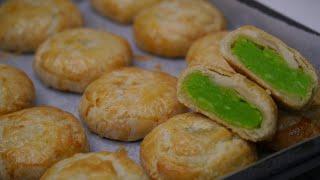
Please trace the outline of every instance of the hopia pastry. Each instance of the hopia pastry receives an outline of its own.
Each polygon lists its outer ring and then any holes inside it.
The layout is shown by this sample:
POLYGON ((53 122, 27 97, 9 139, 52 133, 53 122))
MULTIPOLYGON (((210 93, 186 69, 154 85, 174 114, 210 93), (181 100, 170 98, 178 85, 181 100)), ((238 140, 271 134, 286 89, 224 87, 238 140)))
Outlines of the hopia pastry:
POLYGON ((77 8, 70 0, 8 0, 1 4, 0 9, 0 48, 5 50, 19 52, 32 52, 36 50, 40 44, 46 40, 50 36, 58 32, 68 29, 82 26, 83 20, 79 10, 77 8))
POLYGON ((242 75, 231 71, 226 71, 225 68, 217 68, 201 66, 193 66, 183 71, 179 78, 177 91, 179 101, 188 107, 197 112, 204 114, 213 120, 229 128, 243 138, 254 142, 269 139, 272 137, 276 129, 277 115, 277 107, 270 95, 262 88, 242 75))
POLYGON ((21 110, 16 112, 1 116, 0 121, 0 180, 36 180, 40 178, 47 169, 55 163, 65 158, 67 158, 77 153, 86 152, 90 149, 89 148, 85 132, 80 123, 73 115, 53 107, 41 107, 37 107, 21 110))
POLYGON ((186 107, 179 103, 176 94, 177 79, 171 75, 161 72, 132 67, 128 67, 113 71, 104 75, 89 85, 82 97, 79 107, 80 114, 88 126, 90 130, 99 135, 107 138, 124 141, 133 141, 141 139, 155 127, 175 115, 186 111, 186 107))
POLYGON ((221 52, 231 66, 233 66, 236 70, 252 79, 264 88, 270 91, 273 97, 279 101, 284 107, 296 110, 299 110, 305 107, 311 103, 318 86, 318 78, 312 65, 296 50, 288 46, 283 42, 277 38, 253 26, 243 26, 228 34, 221 42, 221 52))
POLYGON ((254 145, 242 139, 224 127, 216 123, 202 115, 194 113, 187 113, 172 117, 171 119, 155 128, 146 136, 141 144, 140 155, 142 165, 152 179, 167 180, 177 180, 200 179, 208 180, 215 179, 219 179, 223 176, 234 171, 240 170, 257 160, 257 156, 254 145))
POLYGON ((137 45, 143 50, 153 54, 168 57, 182 57, 186 56, 188 49, 195 40, 209 33, 224 30, 226 25, 226 22, 221 12, 209 2, 205 0, 166 0, 142 11, 138 14, 134 20, 134 34, 137 45))

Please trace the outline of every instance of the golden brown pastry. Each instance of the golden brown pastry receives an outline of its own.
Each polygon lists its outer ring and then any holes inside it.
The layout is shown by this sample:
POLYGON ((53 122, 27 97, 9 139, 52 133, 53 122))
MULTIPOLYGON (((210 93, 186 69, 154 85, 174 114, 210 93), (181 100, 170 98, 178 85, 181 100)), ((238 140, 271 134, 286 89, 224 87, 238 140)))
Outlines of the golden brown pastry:
POLYGON ((217 32, 211 33, 199 39, 193 43, 188 52, 186 57, 186 61, 189 67, 201 65, 207 67, 207 68, 222 69, 227 70, 225 71, 235 72, 225 60, 221 53, 220 52, 220 41, 229 33, 226 31, 219 31, 221 32, 217 32))
MULTIPOLYGON (((186 69, 180 76, 178 82, 178 88, 177 92, 179 101, 194 111, 202 113, 221 124, 227 127, 244 139, 256 142, 272 138, 276 130, 277 114, 277 107, 273 100, 264 89, 259 86, 242 75, 231 71, 226 71, 226 68, 216 68, 213 66, 194 66, 186 69)), ((215 62, 223 67, 225 67, 217 61, 215 62)))
POLYGON ((127 41, 121 37, 108 32, 90 29, 80 28, 82 29, 73 29, 59 33, 49 38, 41 45, 37 51, 34 63, 34 69, 42 81, 49 86, 61 90, 81 93, 84 91, 88 84, 95 80, 104 73, 111 71, 130 64, 132 55, 131 49, 127 41))
POLYGON ((68 0, 10 0, 4 2, 0 7, 0 48, 6 50, 20 52, 34 52, 40 44, 48 37, 58 32, 71 28, 82 26, 83 22, 80 12, 72 2, 68 0))
POLYGON ((219 31, 224 29, 226 24, 225 20, 221 12, 210 3, 204 0, 166 0, 142 11, 137 15, 134 21, 134 33, 137 44, 141 49, 154 54, 167 57, 184 57, 192 43, 197 39, 211 32, 219 31))
POLYGON ((176 87, 177 79, 165 73, 141 69, 132 67, 113 71, 104 75, 97 80, 90 84, 84 93, 80 103, 79 110, 81 115, 91 131, 103 137, 124 141, 134 141, 142 138, 156 126, 174 115, 186 111, 185 107, 178 102, 176 95, 176 87))
POLYGON ((161 1, 162 0, 91 0, 91 3, 94 8, 101 14, 121 23, 131 23, 136 15, 142 10, 155 4, 161 1))
POLYGON ((35 89, 32 82, 26 74, 22 71, 14 67, 8 65, 0 64, 0 115, 6 114, 26 108, 32 106, 35 99, 35 89))
POLYGON ((257 158, 254 146, 238 137, 222 126, 199 114, 193 113, 188 113, 172 117, 171 119, 157 127, 145 137, 141 145, 140 154, 142 165, 152 179, 167 180, 172 179, 176 180, 197 179, 218 179, 231 172, 239 170, 254 162, 257 158))
POLYGON ((268 147, 274 150, 281 150, 295 144, 316 136, 320 135, 320 106, 314 106, 306 111, 302 112, 291 112, 279 111, 279 115, 277 131, 272 141, 266 143, 268 147))
POLYGON ((221 42, 221 52, 228 62, 238 71, 244 74, 272 93, 273 97, 286 107, 292 109, 299 110, 305 107, 311 103, 318 86, 318 79, 315 70, 312 66, 299 52, 288 46, 283 42, 277 38, 253 26, 243 26, 227 35, 221 42))
POLYGON ((89 151, 85 133, 79 121, 74 116, 69 113, 65 112, 53 107, 35 107, 4 115, 0 117, 0 179, 5 180, 34 180, 39 179, 48 168, 55 163, 76 153, 89 151))
POLYGON ((52 166, 41 178, 41 180, 77 180, 81 179, 90 180, 126 180, 147 180, 148 178, 144 172, 142 168, 129 158, 125 150, 120 150, 113 153, 105 152, 80 153, 68 158, 61 161, 52 166))

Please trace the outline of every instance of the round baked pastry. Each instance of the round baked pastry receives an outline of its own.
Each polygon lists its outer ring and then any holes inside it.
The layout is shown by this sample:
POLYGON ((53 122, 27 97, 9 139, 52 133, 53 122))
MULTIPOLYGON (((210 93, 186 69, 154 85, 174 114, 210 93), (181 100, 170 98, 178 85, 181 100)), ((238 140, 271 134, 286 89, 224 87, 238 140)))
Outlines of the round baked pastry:
POLYGON ((133 68, 124 68, 107 73, 97 80, 90 84, 84 93, 80 103, 79 110, 81 115, 91 131, 101 136, 112 139, 124 141, 134 141, 142 138, 156 126, 176 114, 186 111, 185 107, 178 102, 176 95, 176 89, 177 79, 167 74, 160 72, 146 70, 132 67, 133 68))
POLYGON ((219 31, 225 28, 226 23, 224 18, 220 11, 214 7, 211 3, 204 0, 166 0, 142 11, 138 14, 134 20, 134 33, 137 44, 141 49, 154 54, 169 57, 181 57, 185 56, 190 46, 196 39, 205 35, 211 32, 219 31))
POLYGON ((196 66, 201 65, 199 66, 204 66, 208 68, 221 69, 232 72, 235 72, 230 65, 229 65, 220 52, 220 41, 229 33, 226 31, 221 31, 217 32, 211 33, 201 38, 200 38, 193 43, 188 52, 186 57, 186 61, 189 67, 196 66))
POLYGON ((157 127, 145 137, 141 145, 140 157, 142 165, 150 177, 154 179, 217 179, 229 173, 243 168, 253 162, 257 159, 255 148, 249 143, 235 135, 225 128, 219 125, 202 115, 193 113, 188 113, 175 116, 157 127))
POLYGON ((120 150, 113 153, 105 152, 85 153, 87 154, 80 153, 59 162, 54 165, 49 169, 46 172, 42 177, 41 180, 77 180, 81 179, 92 180, 107 180, 111 179, 124 180, 147 180, 148 178, 144 172, 142 168, 129 158, 125 150, 120 150))
POLYGON ((42 81, 49 86, 61 90, 82 93, 87 86, 91 82, 96 79, 104 73, 130 64, 132 54, 131 49, 127 41, 121 37, 108 32, 82 28, 80 29, 74 29, 65 31, 57 34, 47 39, 39 48, 36 53, 34 64, 34 69, 42 81))
POLYGON ((22 71, 14 67, 8 65, 0 64, 0 115, 6 114, 26 108, 32 106, 35 98, 35 89, 32 82, 26 74, 22 71))
POLYGON ((161 1, 162 0, 91 0, 91 3, 94 8, 101 14, 121 23, 131 23, 138 12, 157 3, 161 1))
POLYGON ((72 28, 82 26, 83 22, 80 12, 72 2, 68 0, 12 0, 6 1, 0 6, 0 48, 7 50, 21 52, 30 52, 36 50, 39 45, 48 37, 51 35, 69 28, 72 28))
POLYGON ((272 149, 277 151, 286 148, 295 144, 316 136, 320 135, 320 106, 313 106, 306 111, 300 112, 295 112, 297 113, 292 112, 280 111, 279 115, 277 131, 271 142, 267 142, 267 146, 272 149))
POLYGON ((76 153, 88 151, 88 146, 84 130, 81 126, 80 122, 71 114, 52 107, 35 107, 4 115, 0 117, 0 179, 5 180, 13 179, 16 180, 30 180, 39 179, 48 168, 55 163, 76 153))

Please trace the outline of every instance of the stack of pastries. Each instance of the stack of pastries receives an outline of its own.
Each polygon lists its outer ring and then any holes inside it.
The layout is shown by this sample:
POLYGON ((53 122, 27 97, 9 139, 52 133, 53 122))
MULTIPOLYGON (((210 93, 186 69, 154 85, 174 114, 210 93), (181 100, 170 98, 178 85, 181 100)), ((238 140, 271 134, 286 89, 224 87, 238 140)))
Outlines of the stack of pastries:
POLYGON ((125 38, 110 32, 83 27, 83 17, 75 4, 68 0, 10 0, 0 5, 0 49, 21 53, 35 52, 33 67, 35 74, 44 85, 60 91, 82 94, 78 107, 81 121, 71 114, 55 107, 44 105, 36 105, 36 90, 32 81, 25 72, 9 65, 0 64, 0 179, 8 180, 33 179, 51 180, 64 179, 127 179, 131 180, 150 179, 218 179, 232 172, 240 170, 256 161, 259 157, 254 143, 262 143, 264 147, 277 151, 312 137, 317 136, 320 132, 320 93, 318 93, 318 78, 314 68, 300 53, 277 38, 253 26, 244 26, 232 31, 226 31, 226 21, 222 13, 211 3, 205 0, 90 0, 93 10, 115 22, 125 24, 133 24, 133 35, 139 48, 151 54, 168 58, 185 57, 187 66, 177 78, 168 73, 131 66, 133 61, 133 49, 125 38), (104 138, 123 142, 142 141, 140 147, 140 159, 142 167, 130 159, 125 149, 121 148, 114 152, 91 152, 87 133, 81 122, 93 133, 104 138))

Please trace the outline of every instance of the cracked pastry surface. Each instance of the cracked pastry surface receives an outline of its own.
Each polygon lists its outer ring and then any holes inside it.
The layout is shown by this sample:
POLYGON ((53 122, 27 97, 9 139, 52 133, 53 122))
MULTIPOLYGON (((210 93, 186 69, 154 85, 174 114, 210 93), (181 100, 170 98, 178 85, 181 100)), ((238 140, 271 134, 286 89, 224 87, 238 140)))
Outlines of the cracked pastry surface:
POLYGON ((20 52, 34 52, 40 44, 48 37, 58 32, 71 28, 82 26, 83 22, 80 12, 77 8, 71 1, 67 0, 12 0, 6 1, 0 6, 0 48, 6 50, 20 52))
POLYGON ((88 145, 85 133, 79 121, 71 114, 53 107, 35 107, 0 116, 0 179, 7 180, 13 179, 18 180, 28 180, 39 179, 46 170, 52 165, 62 159, 69 157, 76 153, 88 151, 88 145))
POLYGON ((25 108, 32 106, 33 102, 35 98, 35 90, 34 86, 32 82, 26 74, 22 71, 14 67, 8 65, 0 64, 0 115, 1 115, 13 112, 25 108))
POLYGON ((80 93, 84 91, 88 84, 95 80, 104 73, 130 64, 132 55, 131 49, 128 42, 123 38, 117 35, 104 31, 82 28, 65 31, 57 34, 47 39, 37 50, 35 60, 33 64, 34 69, 37 73, 37 74, 44 83, 49 86, 60 90, 80 93))
POLYGON ((169 0, 163 1, 155 5, 140 12, 134 20, 134 35, 138 46, 142 49, 153 54, 168 57, 184 57, 192 43, 197 39, 211 32, 220 31, 225 29, 226 22, 221 12, 212 5, 213 4, 203 0, 169 0))
POLYGON ((243 168, 253 162, 257 159, 255 149, 252 145, 236 136, 230 131, 214 122, 202 115, 194 113, 187 113, 172 117, 171 119, 157 127, 145 137, 141 145, 140 156, 142 164, 150 177, 154 179, 217 179, 229 173, 243 168))
POLYGON ((103 180, 107 179, 128 180, 147 180, 148 178, 142 168, 129 158, 125 150, 121 150, 112 153, 108 152, 103 152, 81 153, 77 154, 71 157, 61 161, 52 166, 41 178, 41 180, 76 180, 80 179, 93 180, 103 180))
POLYGON ((101 14, 121 23, 131 23, 136 15, 142 10, 155 4, 161 1, 162 0, 91 0, 91 3, 94 8, 101 14))
POLYGON ((82 97, 79 107, 80 114, 88 126, 90 130, 99 135, 107 138, 124 141, 134 141, 142 138, 156 126, 174 115, 186 111, 186 108, 178 102, 176 95, 176 87, 177 79, 174 77, 165 73, 154 71, 145 70, 140 68, 129 67, 113 71, 104 75, 89 85, 82 97))

